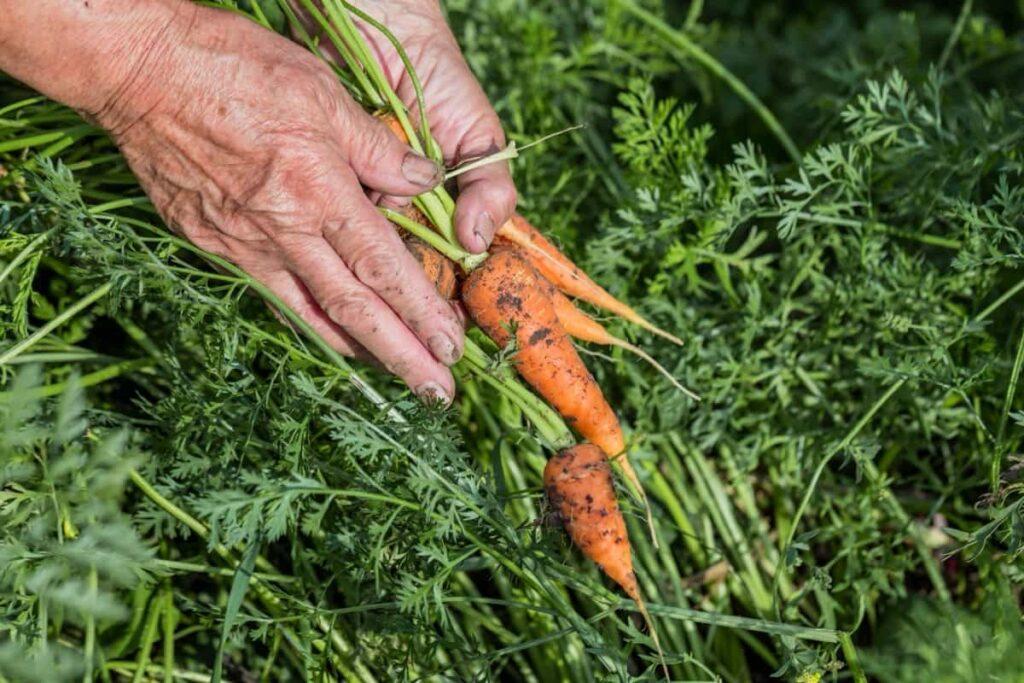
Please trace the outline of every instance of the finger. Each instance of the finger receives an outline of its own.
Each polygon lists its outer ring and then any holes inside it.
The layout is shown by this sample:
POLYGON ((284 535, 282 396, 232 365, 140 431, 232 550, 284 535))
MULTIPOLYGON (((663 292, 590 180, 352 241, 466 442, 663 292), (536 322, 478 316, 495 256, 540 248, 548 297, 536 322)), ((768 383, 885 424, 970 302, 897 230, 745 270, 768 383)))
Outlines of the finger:
POLYGON ((346 98, 343 106, 339 108, 338 139, 343 146, 345 157, 363 185, 372 190, 391 195, 411 197, 428 191, 443 181, 443 169, 435 162, 417 153, 393 134, 384 123, 363 111, 351 98, 346 98))
POLYGON ((460 324, 465 328, 469 326, 469 318, 464 306, 457 298, 449 302, 460 324))
MULTIPOLYGON (((345 356, 354 357, 365 362, 378 364, 376 360, 366 349, 335 323, 329 317, 317 303, 300 278, 287 271, 278 271, 259 279, 289 308, 304 321, 332 348, 345 356)), ((271 309, 285 325, 290 325, 289 321, 271 304, 271 309)))
MULTIPOLYGON (((450 365, 461 357, 463 345, 463 331, 451 309, 440 295, 412 254, 408 251, 394 228, 369 202, 361 193, 339 188, 339 194, 349 196, 337 207, 340 218, 327 220, 323 230, 324 236, 358 280, 378 295, 431 351, 437 360, 450 365)), ((353 187, 343 183, 343 188, 353 187)))
MULTIPOLYGON (((445 28, 440 39, 450 45, 450 49, 432 52, 438 62, 428 71, 435 76, 426 80, 428 111, 432 133, 440 145, 447 162, 453 166, 490 155, 504 148, 506 140, 500 121, 486 95, 463 58, 450 32, 445 28)), ((485 165, 457 177, 456 181, 459 192, 455 217, 456 234, 461 244, 471 252, 480 253, 488 247, 497 229, 510 218, 515 209, 516 193, 509 166, 503 161, 485 165)), ((403 77, 399 85, 400 96, 411 106, 415 101, 415 92, 408 78, 403 77)))
POLYGON ((515 209, 517 195, 507 162, 502 161, 477 168, 458 177, 458 195, 455 217, 456 233, 462 245, 471 252, 480 253, 488 248, 498 228, 510 219, 515 209))
POLYGON ((329 318, 382 363, 386 369, 399 377, 420 397, 438 399, 448 404, 454 395, 454 381, 448 368, 438 362, 394 312, 373 291, 357 280, 331 246, 320 237, 306 237, 301 241, 293 241, 285 247, 287 258, 320 307, 329 318))

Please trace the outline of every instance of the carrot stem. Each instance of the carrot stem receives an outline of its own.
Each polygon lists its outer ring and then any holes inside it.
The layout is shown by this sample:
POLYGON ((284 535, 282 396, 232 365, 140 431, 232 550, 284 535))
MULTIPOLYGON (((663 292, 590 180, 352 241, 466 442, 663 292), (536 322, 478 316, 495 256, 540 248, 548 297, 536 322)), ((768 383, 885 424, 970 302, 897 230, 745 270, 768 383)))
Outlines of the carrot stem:
POLYGON ((381 207, 380 212, 391 221, 421 239, 449 259, 460 264, 467 273, 484 261, 489 256, 486 252, 479 254, 472 254, 446 240, 434 230, 400 213, 387 208, 381 207))

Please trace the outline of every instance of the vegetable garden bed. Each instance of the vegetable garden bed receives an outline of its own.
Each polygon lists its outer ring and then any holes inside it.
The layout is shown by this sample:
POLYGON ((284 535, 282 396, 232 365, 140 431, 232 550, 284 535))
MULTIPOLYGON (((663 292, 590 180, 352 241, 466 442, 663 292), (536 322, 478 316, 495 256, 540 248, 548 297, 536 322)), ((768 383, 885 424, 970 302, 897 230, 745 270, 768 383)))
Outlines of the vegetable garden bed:
MULTIPOLYGON (((618 417, 651 512, 627 485, 619 493, 639 581, 673 680, 1013 680, 1024 668, 1020 614, 1022 372, 1024 61, 1020 8, 1002 3, 925 4, 752 2, 675 4, 631 0, 544 2, 450 0, 446 7, 470 61, 519 146, 565 129, 513 160, 523 213, 610 292, 685 344, 603 317, 610 334, 640 346, 702 400, 695 401, 626 348, 578 345, 618 417)), ((240 271, 166 232, 109 138, 70 111, 5 80, 0 89, 0 680, 621 680, 663 677, 655 644, 631 602, 567 540, 540 483, 559 426, 525 388, 497 388, 489 377, 511 377, 510 357, 473 329, 474 352, 456 368, 461 393, 449 411, 424 406, 384 375, 346 360, 269 313, 266 291, 240 271)), ((273 2, 234 7, 281 29, 273 2)))

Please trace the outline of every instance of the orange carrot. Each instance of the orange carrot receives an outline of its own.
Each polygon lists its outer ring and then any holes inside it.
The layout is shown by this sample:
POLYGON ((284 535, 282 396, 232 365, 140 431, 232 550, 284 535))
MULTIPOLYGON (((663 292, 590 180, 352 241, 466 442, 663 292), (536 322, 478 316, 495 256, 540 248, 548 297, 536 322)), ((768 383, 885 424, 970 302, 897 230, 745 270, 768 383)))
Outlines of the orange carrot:
POLYGON ((627 529, 615 495, 611 472, 605 457, 599 448, 591 444, 581 444, 564 449, 550 458, 544 470, 544 487, 550 503, 554 507, 573 542, 633 599, 649 627, 667 678, 668 674, 656 629, 644 602, 634 570, 627 529))
POLYGON ((520 247, 532 265, 561 291, 607 310, 679 345, 683 343, 681 339, 655 326, 626 304, 618 300, 599 285, 562 253, 522 216, 516 214, 498 230, 498 236, 520 247))
POLYGON ((408 145, 409 139, 401 125, 398 119, 393 113, 385 111, 376 114, 376 117, 386 125, 393 134, 408 145))
POLYGON ((580 433, 599 446, 612 458, 625 450, 624 437, 616 417, 558 321, 553 306, 533 268, 512 250, 497 250, 467 278, 462 290, 462 299, 471 317, 497 344, 504 346, 512 339, 508 326, 515 326, 517 371, 580 433))
POLYGON ((674 387, 695 401, 699 401, 700 397, 684 386, 664 367, 642 349, 613 335, 601 324, 582 311, 567 297, 545 280, 559 322, 570 336, 580 340, 603 345, 620 347, 636 355, 648 363, 668 379, 674 387))
POLYGON ((422 240, 410 234, 403 238, 406 247, 423 268, 428 278, 433 283, 436 290, 446 299, 452 299, 455 293, 457 283, 455 266, 453 262, 422 240))
POLYGON ((657 544, 652 513, 640 479, 626 453, 626 436, 607 400, 562 327, 541 275, 513 249, 492 249, 492 255, 471 273, 462 288, 462 300, 474 322, 501 347, 511 340, 510 326, 515 328, 516 352, 516 369, 526 382, 537 390, 572 427, 593 443, 623 469, 623 473, 647 509, 647 521, 655 548, 657 544))
POLYGON ((627 456, 625 439, 620 423, 560 323, 541 276, 514 249, 494 249, 489 258, 469 275, 462 288, 462 299, 468 313, 487 335, 500 346, 506 346, 512 337, 508 327, 514 326, 517 350, 515 356, 517 372, 536 390, 585 438, 598 446, 621 467, 625 477, 647 508, 652 537, 657 545, 649 504, 638 476, 627 456))

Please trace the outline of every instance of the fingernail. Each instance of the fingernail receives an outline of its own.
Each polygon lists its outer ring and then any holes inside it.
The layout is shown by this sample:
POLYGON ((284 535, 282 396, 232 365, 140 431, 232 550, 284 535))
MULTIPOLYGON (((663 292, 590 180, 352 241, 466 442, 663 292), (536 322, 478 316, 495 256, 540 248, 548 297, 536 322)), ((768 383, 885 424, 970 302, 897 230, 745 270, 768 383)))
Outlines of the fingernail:
POLYGON ((439 167, 432 161, 413 152, 408 152, 405 156, 402 165, 402 171, 405 179, 412 183, 427 187, 434 187, 441 179, 441 172, 439 167))
POLYGON ((419 386, 415 391, 418 397, 425 402, 440 402, 446 405, 450 403, 452 398, 440 385, 434 382, 428 382, 419 386))
POLYGON ((407 197, 394 196, 390 195, 384 195, 379 198, 378 205, 382 207, 394 210, 405 210, 411 203, 411 199, 407 197))
POLYGON ((480 253, 486 250, 490 238, 494 233, 494 222, 489 213, 483 212, 477 219, 476 223, 473 230, 473 244, 468 247, 475 253, 480 253))
POLYGON ((428 342, 430 349, 437 359, 448 365, 456 363, 459 359, 459 355, 455 342, 448 336, 444 334, 437 334, 430 338, 428 342))

